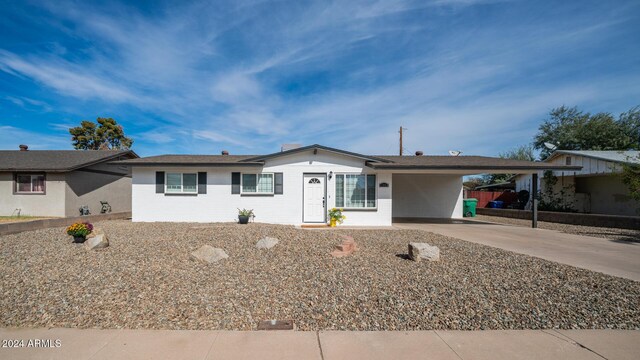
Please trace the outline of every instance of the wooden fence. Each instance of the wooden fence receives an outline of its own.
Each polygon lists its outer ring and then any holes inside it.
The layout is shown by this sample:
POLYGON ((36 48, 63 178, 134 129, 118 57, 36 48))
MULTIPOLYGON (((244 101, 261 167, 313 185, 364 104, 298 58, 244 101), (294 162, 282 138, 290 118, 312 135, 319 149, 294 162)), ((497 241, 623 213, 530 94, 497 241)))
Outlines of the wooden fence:
POLYGON ((465 193, 465 198, 474 198, 478 199, 477 208, 483 208, 488 207, 488 202, 496 200, 504 202, 504 207, 516 202, 518 198, 517 193, 513 192, 500 192, 484 191, 467 190, 465 193))

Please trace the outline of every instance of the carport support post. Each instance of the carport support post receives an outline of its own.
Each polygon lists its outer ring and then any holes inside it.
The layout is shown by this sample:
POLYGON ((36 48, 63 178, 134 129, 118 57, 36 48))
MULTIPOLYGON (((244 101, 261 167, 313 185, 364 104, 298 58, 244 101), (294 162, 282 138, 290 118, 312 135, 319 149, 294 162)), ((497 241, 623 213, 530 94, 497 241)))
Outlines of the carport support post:
POLYGON ((532 174, 531 192, 532 210, 532 228, 537 228, 538 208, 537 194, 538 190, 538 175, 539 174, 536 173, 532 174))

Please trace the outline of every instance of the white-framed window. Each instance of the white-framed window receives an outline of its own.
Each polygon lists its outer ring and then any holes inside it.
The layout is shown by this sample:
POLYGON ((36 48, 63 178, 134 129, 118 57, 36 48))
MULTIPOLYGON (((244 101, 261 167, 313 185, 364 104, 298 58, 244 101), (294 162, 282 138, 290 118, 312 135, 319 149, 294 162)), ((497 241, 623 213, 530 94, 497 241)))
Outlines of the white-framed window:
POLYGON ((197 181, 198 177, 197 173, 166 173, 166 180, 165 182, 166 186, 165 193, 197 193, 197 181))
POLYGON ((335 195, 336 207, 350 209, 377 208, 376 178, 376 174, 335 174, 336 193, 335 195))
POLYGON ((45 192, 46 182, 44 174, 16 174, 15 181, 15 193, 20 194, 44 194, 45 192))
POLYGON ((274 173, 241 173, 241 194, 274 194, 274 173))

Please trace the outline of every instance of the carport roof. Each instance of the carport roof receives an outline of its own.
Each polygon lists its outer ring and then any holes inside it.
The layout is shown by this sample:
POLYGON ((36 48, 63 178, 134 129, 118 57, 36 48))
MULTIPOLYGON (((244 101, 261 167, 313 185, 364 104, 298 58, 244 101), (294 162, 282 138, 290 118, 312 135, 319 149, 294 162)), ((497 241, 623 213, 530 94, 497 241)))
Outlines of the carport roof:
POLYGON ((380 163, 368 162, 367 165, 375 169, 419 170, 580 170, 582 166, 574 166, 556 165, 548 163, 479 156, 390 156, 382 155, 377 157, 390 161, 386 163, 380 163))

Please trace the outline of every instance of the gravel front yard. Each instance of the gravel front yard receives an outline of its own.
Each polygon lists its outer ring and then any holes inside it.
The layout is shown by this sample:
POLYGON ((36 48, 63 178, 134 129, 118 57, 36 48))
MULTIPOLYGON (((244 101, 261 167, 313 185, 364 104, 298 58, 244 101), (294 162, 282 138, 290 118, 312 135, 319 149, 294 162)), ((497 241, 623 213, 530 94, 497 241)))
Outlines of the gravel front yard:
POLYGON ((128 221, 110 221, 97 224, 109 235, 111 247, 89 253, 80 245, 71 244, 63 228, 41 230, 0 237, 0 326, 186 329, 256 329, 257 321, 269 319, 293 319, 299 330, 343 329, 348 330, 607 328, 640 329, 640 282, 617 278, 417 230, 344 230, 332 231, 302 230, 291 227, 271 225, 132 223, 128 221), (411 241, 427 242, 441 248, 441 262, 435 263, 406 261, 407 244, 411 241), (212 266, 189 260, 189 253, 205 244, 225 249, 230 258, 212 266), (336 259, 328 255, 334 245, 340 243, 339 234, 351 234, 361 249, 352 256, 336 259), (281 242, 270 250, 255 249, 255 242, 263 236, 278 237, 281 242))
MULTIPOLYGON (((595 227, 538 221, 538 227, 544 229, 554 230, 566 233, 595 237, 605 238, 613 240, 632 242, 640 242, 640 230, 636 230, 615 228, 595 227)), ((481 215, 476 215, 477 220, 504 224, 531 227, 531 220, 519 219, 495 216, 481 215)))

